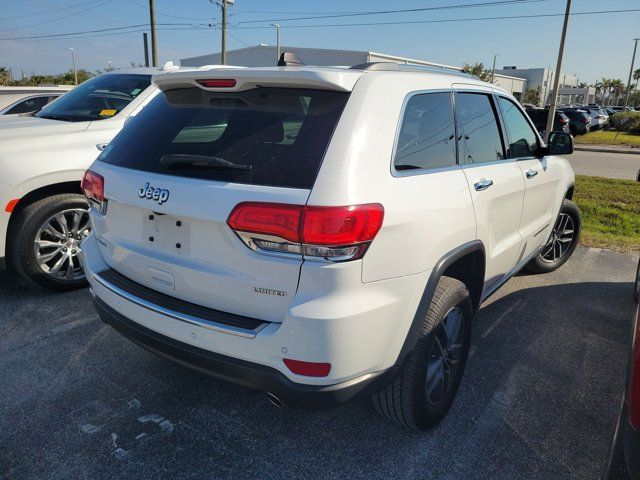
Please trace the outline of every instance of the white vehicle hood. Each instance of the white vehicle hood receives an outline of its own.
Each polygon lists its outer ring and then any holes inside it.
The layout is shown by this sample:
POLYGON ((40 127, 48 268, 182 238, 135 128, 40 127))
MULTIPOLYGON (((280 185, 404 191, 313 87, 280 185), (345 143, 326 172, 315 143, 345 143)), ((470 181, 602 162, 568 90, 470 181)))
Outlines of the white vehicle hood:
POLYGON ((79 132, 86 130, 91 122, 87 121, 81 122, 70 122, 26 116, 14 116, 5 118, 0 117, 0 141, 3 151, 10 147, 9 143, 27 138, 30 140, 29 145, 23 145, 27 148, 34 146, 33 142, 37 143, 43 139, 47 138, 47 142, 51 141, 47 137, 63 135, 68 133, 79 132))

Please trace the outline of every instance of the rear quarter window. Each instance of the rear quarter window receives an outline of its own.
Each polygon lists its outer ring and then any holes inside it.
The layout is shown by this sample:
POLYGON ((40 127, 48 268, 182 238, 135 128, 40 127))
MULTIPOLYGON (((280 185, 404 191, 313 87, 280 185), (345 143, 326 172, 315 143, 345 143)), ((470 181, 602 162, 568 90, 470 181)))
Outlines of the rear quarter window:
POLYGON ((299 188, 312 188, 325 151, 348 98, 348 93, 336 91, 262 87, 240 92, 210 92, 197 88, 188 88, 161 93, 127 124, 100 156, 99 160, 123 167, 163 174, 249 184, 299 188))

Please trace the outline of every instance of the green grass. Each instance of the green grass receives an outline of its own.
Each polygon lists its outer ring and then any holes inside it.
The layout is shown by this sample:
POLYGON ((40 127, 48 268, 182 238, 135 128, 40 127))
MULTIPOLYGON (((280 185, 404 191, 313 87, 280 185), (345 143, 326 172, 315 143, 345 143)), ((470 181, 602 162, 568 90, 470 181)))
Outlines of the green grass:
POLYGON ((614 142, 616 135, 616 131, 607 131, 601 130, 590 132, 584 135, 575 136, 574 141, 577 144, 593 144, 616 145, 640 146, 640 135, 627 133, 628 132, 620 132, 614 142))
POLYGON ((628 180, 609 179, 598 177, 576 176, 575 192, 573 200, 578 206, 582 213, 583 227, 581 235, 581 243, 586 246, 605 248, 625 253, 636 252, 640 251, 640 183, 628 180))

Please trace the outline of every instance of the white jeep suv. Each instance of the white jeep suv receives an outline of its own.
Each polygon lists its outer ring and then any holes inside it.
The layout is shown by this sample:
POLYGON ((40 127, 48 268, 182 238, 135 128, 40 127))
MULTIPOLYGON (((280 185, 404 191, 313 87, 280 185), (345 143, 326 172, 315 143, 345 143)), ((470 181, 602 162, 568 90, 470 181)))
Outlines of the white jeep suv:
POLYGON ((124 335, 154 353, 231 382, 263 390, 277 403, 310 407, 330 406, 371 394, 377 409, 400 424, 419 430, 435 425, 446 413, 456 394, 468 354, 473 316, 483 301, 525 265, 537 272, 553 271, 565 262, 574 251, 580 230, 580 213, 571 200, 575 175, 566 161, 555 155, 572 153, 571 136, 556 132, 545 146, 523 110, 510 94, 476 78, 452 72, 376 63, 344 68, 294 66, 174 73, 153 77, 162 92, 109 144, 86 174, 82 185, 91 205, 92 233, 83 241, 81 257, 100 317, 124 335))

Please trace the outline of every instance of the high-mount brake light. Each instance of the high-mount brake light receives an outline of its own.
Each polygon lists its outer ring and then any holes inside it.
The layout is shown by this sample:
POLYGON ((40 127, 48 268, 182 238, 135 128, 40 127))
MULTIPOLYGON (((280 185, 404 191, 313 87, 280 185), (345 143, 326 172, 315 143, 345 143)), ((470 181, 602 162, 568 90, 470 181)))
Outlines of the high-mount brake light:
POLYGON ((369 204, 350 206, 339 206, 323 207, 254 202, 242 202, 234 208, 226 222, 234 230, 247 246, 255 250, 300 255, 311 260, 320 259, 335 261, 345 261, 361 258, 381 227, 384 215, 384 210, 381 204, 369 204))
POLYGON ((84 175, 82 180, 81 187, 84 194, 90 202, 96 205, 100 211, 104 213, 106 202, 104 196, 104 180, 103 176, 90 170, 87 170, 84 175))
POLYGON ((210 88, 230 88, 235 87, 236 83, 236 79, 201 79, 195 81, 203 87, 210 88))

